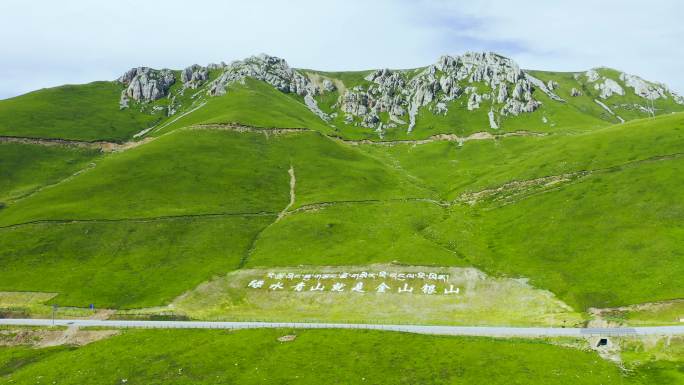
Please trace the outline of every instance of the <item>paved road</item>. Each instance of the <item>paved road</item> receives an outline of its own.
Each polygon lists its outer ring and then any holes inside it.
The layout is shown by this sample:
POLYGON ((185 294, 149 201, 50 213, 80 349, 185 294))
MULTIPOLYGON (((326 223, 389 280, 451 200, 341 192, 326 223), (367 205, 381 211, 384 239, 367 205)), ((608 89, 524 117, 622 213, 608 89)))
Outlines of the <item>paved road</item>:
POLYGON ((214 329, 288 328, 305 329, 361 329, 408 332, 422 334, 449 335, 484 336, 499 337, 511 336, 528 337, 543 337, 566 336, 576 337, 596 335, 607 336, 663 335, 684 335, 684 326, 635 327, 631 328, 563 328, 541 327, 496 327, 462 326, 436 326, 414 325, 325 323, 288 323, 266 322, 216 322, 194 321, 146 321, 124 320, 74 320, 60 319, 56 320, 46 319, 0 319, 0 325, 49 326, 107 327, 112 328, 148 328, 167 329, 171 328, 214 329))

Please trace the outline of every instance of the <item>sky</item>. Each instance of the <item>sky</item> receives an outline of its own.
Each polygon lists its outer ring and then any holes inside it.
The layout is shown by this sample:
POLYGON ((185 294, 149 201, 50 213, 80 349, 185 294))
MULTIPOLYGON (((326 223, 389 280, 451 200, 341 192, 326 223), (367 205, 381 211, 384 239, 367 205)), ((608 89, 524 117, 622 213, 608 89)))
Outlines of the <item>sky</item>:
POLYGON ((528 0, 514 1, 492 0, 240 0, 184 0, 137 1, 129 0, 0 0, 0 100, 40 88, 115 79, 132 66, 180 69, 195 63, 228 62, 263 52, 285 58, 292 67, 325 70, 357 70, 375 68, 410 68, 428 65, 444 54, 458 54, 468 51, 493 51, 512 58, 524 68, 563 71, 579 71, 600 66, 607 66, 665 83, 680 93, 684 93, 684 50, 681 45, 684 40, 684 2, 680 0, 528 0))

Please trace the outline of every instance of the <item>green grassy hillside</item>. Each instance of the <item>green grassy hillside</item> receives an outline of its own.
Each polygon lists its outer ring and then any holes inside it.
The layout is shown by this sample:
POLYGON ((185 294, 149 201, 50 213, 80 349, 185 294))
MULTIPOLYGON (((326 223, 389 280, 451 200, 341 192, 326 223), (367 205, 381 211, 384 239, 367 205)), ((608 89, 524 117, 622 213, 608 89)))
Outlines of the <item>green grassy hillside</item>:
MULTIPOLYGON (((678 298, 684 295, 676 277, 682 274, 681 254, 681 150, 684 140, 684 116, 676 114, 583 132, 467 142, 461 146, 454 142, 385 145, 348 143, 313 132, 270 134, 231 131, 226 129, 179 129, 130 150, 104 155, 93 169, 9 205, 0 212, 2 257, 9 267, 0 271, 1 290, 47 291, 61 293, 54 301, 79 306, 93 302, 119 307, 162 305, 206 279, 243 266, 358 265, 395 262, 415 265, 475 266, 491 274, 529 278, 536 287, 549 290, 580 311, 590 306, 612 306, 678 298), (213 251, 225 244, 218 223, 261 213, 235 234, 239 239, 228 260, 213 251), (139 274, 160 265, 159 280, 150 280, 139 274), (37 221, 50 221, 39 225, 18 225, 37 221), (208 236, 213 240, 207 246, 200 243, 208 236), (95 244, 90 234, 101 234, 95 244), (276 221, 286 206, 290 210, 276 221)), ((10 191, 21 188, 23 182, 19 179, 5 187, 10 191)))
POLYGON ((444 215, 442 208, 430 203, 418 201, 396 201, 392 202, 376 202, 337 204, 299 213, 292 214, 265 230, 261 235, 248 262, 248 266, 349 265, 361 265, 394 261, 405 264, 451 266, 463 264, 456 254, 424 238, 420 233, 427 227, 441 220, 444 215))
POLYGON ((197 107, 195 111, 191 112, 184 116, 179 115, 170 118, 153 131, 151 135, 157 135, 168 132, 180 127, 197 124, 230 123, 239 123, 251 126, 269 128, 305 128, 314 129, 324 132, 331 132, 331 128, 306 108, 301 98, 290 94, 284 94, 264 82, 248 79, 244 85, 237 84, 231 87, 226 95, 207 99, 205 104, 200 107, 197 103, 185 111, 190 111, 197 107))
POLYGON ((100 140, 123 141, 131 137, 134 133, 153 125, 161 119, 161 115, 141 112, 134 108, 123 110, 119 110, 119 100, 122 89, 121 84, 114 82, 94 82, 82 85, 68 85, 40 90, 5 100, 0 100, 0 136, 8 136, 46 138, 57 138, 90 141, 100 140))
MULTIPOLYGON (((318 83, 325 79, 334 83, 335 90, 318 94, 316 98, 320 108, 331 116, 330 122, 325 122, 306 107, 302 97, 292 93, 283 93, 265 82, 251 79, 231 84, 226 95, 215 97, 207 96, 209 84, 219 76, 221 70, 210 70, 207 81, 197 90, 185 89, 179 79, 181 71, 174 71, 176 82, 168 89, 168 96, 148 103, 133 102, 129 108, 121 110, 118 102, 123 86, 117 82, 97 82, 81 85, 70 85, 40 90, 20 96, 0 101, 0 135, 11 136, 73 139, 90 141, 99 140, 124 141, 132 138, 135 133, 153 127, 147 134, 156 136, 188 125, 214 123, 238 123, 260 127, 284 127, 307 128, 349 139, 381 139, 375 127, 366 127, 346 122, 347 114, 340 109, 340 103, 345 92, 356 87, 368 87, 371 83, 363 78, 372 71, 348 72, 328 72, 301 70, 304 75, 318 83), (167 117, 170 106, 173 114, 167 117)), ((684 110, 684 106, 676 103, 671 97, 657 99, 652 102, 639 96, 621 79, 618 71, 603 68, 596 71, 599 75, 615 80, 625 91, 624 95, 613 95, 604 100, 583 73, 566 73, 542 71, 527 71, 547 84, 550 80, 559 84, 553 91, 566 101, 553 100, 538 88, 532 92, 533 97, 542 103, 534 112, 497 117, 499 129, 491 129, 487 113, 491 108, 499 110, 490 99, 482 101, 479 109, 468 111, 466 95, 448 102, 449 112, 445 115, 434 113, 435 101, 420 109, 413 132, 407 133, 407 126, 389 127, 386 122, 383 136, 389 140, 420 139, 443 133, 466 136, 473 133, 485 131, 495 133, 516 131, 555 132, 591 130, 620 122, 617 116, 606 111, 594 100, 600 100, 627 121, 651 116, 645 109, 654 108, 656 116, 684 110), (578 89, 582 95, 572 96, 571 89, 578 89)), ((491 92, 486 86, 478 84, 484 94, 491 92)), ((415 75, 415 70, 405 70, 408 78, 415 75)), ((388 114, 384 111, 380 116, 383 121, 387 121, 388 114)))
POLYGON ((510 181, 531 179, 587 170, 606 168, 656 157, 682 153, 684 146, 684 114, 673 114, 652 119, 645 119, 586 132, 557 134, 543 136, 509 137, 496 140, 470 141, 461 146, 451 142, 436 142, 419 145, 397 143, 392 146, 362 145, 361 149, 389 164, 395 165, 439 193, 441 199, 452 200, 467 192, 475 192, 490 188, 496 188, 510 181))
POLYGON ((3 247, 0 251, 0 259, 3 263, 0 282, 0 291, 38 291, 60 294, 51 302, 62 306, 88 307, 90 303, 100 308, 130 308, 161 305, 169 302, 175 297, 217 274, 225 273, 239 267, 256 234, 274 218, 270 216, 216 216, 206 217, 143 221, 99 221, 57 224, 40 224, 0 230, 3 247))
POLYGON ((684 159, 679 158, 598 172, 572 183, 540 193, 504 200, 486 201, 473 207, 455 207, 449 220, 435 226, 429 231, 440 243, 464 256, 469 263, 502 274, 530 277, 535 285, 547 288, 577 308, 618 306, 628 304, 681 298, 684 294, 678 278, 684 273, 681 224, 684 219, 684 195, 681 190, 684 159))
POLYGON ((96 159, 100 153, 94 150, 90 150, 57 146, 47 146, 13 143, 0 143, 0 200, 5 207, 10 201, 27 195, 46 185, 55 183, 79 171, 88 166, 89 162, 96 159))
POLYGON ((120 335, 79 348, 56 350, 33 350, 0 348, 1 379, 13 384, 35 384, 38 378, 41 382, 67 384, 111 384, 124 382, 131 384, 209 384, 224 383, 247 384, 320 384, 323 376, 326 384, 467 384, 481 383, 492 384, 643 384, 668 383, 658 381, 677 380, 677 373, 654 370, 623 373, 616 365, 603 360, 595 353, 557 346, 541 341, 506 340, 426 336, 397 333, 334 330, 324 331, 296 331, 296 340, 289 342, 278 342, 277 338, 290 332, 286 330, 256 330, 240 332, 161 330, 157 331, 127 331, 120 335))
POLYGON ((430 192, 412 182, 408 177, 377 160, 349 147, 313 132, 299 133, 272 137, 257 133, 239 133, 221 130, 188 130, 178 131, 126 152, 111 154, 82 175, 8 207, 3 211, 0 222, 5 225, 39 220, 118 219, 229 213, 233 214, 266 212, 277 213, 288 204, 289 186, 288 168, 293 167, 297 181, 298 191, 296 204, 346 200, 385 199, 427 196, 430 192))
POLYGON ((268 136, 258 133, 239 133, 222 130, 181 130, 122 153, 109 154, 86 172, 8 206, 0 214, 0 220, 6 227, 0 229, 3 246, 0 256, 6 267, 0 271, 0 290, 42 291, 61 293, 54 301, 64 305, 85 306, 89 303, 113 307, 134 307, 162 305, 205 280, 239 267, 257 233, 275 219, 276 215, 289 204, 289 167, 293 168, 296 179, 295 207, 316 202, 399 199, 409 196, 426 196, 430 193, 393 168, 352 148, 313 132, 268 136), (15 226, 16 224, 48 220, 42 224, 15 226))
MULTIPOLYGON (((0 136, 126 141, 148 127, 141 140, 100 152, 53 141, 32 144, 0 143, 0 260, 0 290, 52 292, 59 304, 84 306, 89 303, 120 308, 165 305, 201 283, 238 269, 283 266, 362 266, 376 263, 475 267, 495 276, 528 278, 535 288, 548 290, 577 310, 683 298, 684 292, 676 280, 682 273, 682 170, 684 158, 684 116, 674 94, 651 101, 636 95, 618 71, 602 68, 595 71, 600 83, 610 77, 624 92, 603 97, 588 73, 527 72, 551 87, 564 101, 555 100, 536 82, 531 96, 541 103, 534 112, 497 117, 500 128, 490 128, 488 111, 500 113, 505 103, 495 102, 490 83, 460 79, 484 96, 478 109, 469 111, 467 97, 446 100, 450 111, 445 115, 436 114, 437 98, 420 109, 413 133, 406 133, 406 125, 376 127, 357 116, 349 121, 342 107, 347 90, 376 104, 380 89, 365 95, 370 71, 332 72, 301 70, 296 89, 292 70, 276 58, 256 57, 242 67, 214 67, 197 89, 184 87, 176 70, 175 81, 162 99, 118 108, 122 83, 102 82, 46 89, 0 101, 0 136), (239 79, 238 72, 277 64, 276 79, 261 76, 280 88, 252 78, 239 79), (497 136, 460 143, 457 139, 417 141, 438 134, 469 135, 486 131, 497 136), (223 96, 210 96, 211 82, 226 74, 235 76, 223 96), (301 95, 308 93, 331 118, 329 122, 310 111, 301 95), (648 107, 658 116, 650 119, 648 107), (609 113, 596 99, 615 112, 609 113)), ((420 69, 397 73, 405 83, 416 77, 420 69)), ((389 112, 381 112, 379 120, 388 124, 389 112)), ((411 97, 397 90, 399 99, 411 97)))

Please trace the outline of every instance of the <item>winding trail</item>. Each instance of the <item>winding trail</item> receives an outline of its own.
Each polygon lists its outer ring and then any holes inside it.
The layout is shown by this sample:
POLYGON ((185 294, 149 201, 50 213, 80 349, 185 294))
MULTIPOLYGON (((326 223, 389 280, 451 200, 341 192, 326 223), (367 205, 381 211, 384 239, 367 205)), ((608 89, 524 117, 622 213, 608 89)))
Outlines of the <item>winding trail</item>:
POLYGON ((476 326, 441 326, 419 325, 377 324, 333 323, 275 322, 220 322, 198 321, 147 321, 125 320, 97 320, 39 319, 0 319, 0 325, 27 326, 49 326, 129 328, 176 329, 256 329, 261 328, 278 329, 282 328, 293 329, 344 329, 377 330, 422 334, 500 337, 558 337, 563 336, 572 337, 607 336, 647 336, 652 335, 663 336, 684 335, 684 326, 666 326, 622 328, 569 328, 547 327, 498 327, 476 326))
POLYGON ((289 202, 285 208, 279 213, 275 221, 276 222, 280 221, 282 218, 288 214, 288 210, 294 205, 296 196, 295 190, 296 188, 296 178, 294 169, 291 164, 288 172, 290 179, 290 188, 289 192, 290 198, 289 202))

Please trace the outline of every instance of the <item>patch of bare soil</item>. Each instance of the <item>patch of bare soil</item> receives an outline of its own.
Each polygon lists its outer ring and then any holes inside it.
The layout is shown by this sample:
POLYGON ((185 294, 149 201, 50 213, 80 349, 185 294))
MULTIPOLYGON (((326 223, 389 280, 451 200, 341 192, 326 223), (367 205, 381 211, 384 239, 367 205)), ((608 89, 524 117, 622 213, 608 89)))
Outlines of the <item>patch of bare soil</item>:
POLYGON ((511 181, 496 188, 483 190, 476 192, 462 194, 457 200, 472 205, 484 200, 501 201, 510 201, 529 194, 553 188, 561 184, 566 183, 591 174, 587 171, 581 171, 579 172, 569 173, 538 178, 527 180, 511 181))
POLYGON ((590 308, 586 311, 592 316, 592 320, 589 323, 589 327, 615 327, 624 326, 624 322, 620 321, 621 316, 627 313, 634 312, 650 312, 655 314, 672 306, 680 305, 684 304, 684 299, 675 299, 675 300, 638 304, 626 306, 610 308, 590 308))
POLYGON ((138 141, 131 141, 123 143, 102 142, 98 142, 100 145, 100 150, 104 152, 120 152, 128 150, 150 142, 154 140, 154 137, 148 137, 138 141))
POLYGON ((96 141, 92 142, 60 139, 30 138, 24 137, 12 137, 0 136, 0 143, 12 143, 29 144, 45 146, 52 146, 73 147, 99 150, 103 152, 118 152, 127 150, 149 142, 156 138, 149 137, 139 141, 131 141, 123 143, 119 143, 103 141, 96 141))
POLYGON ((263 133, 265 136, 298 133, 312 131, 305 128, 281 128, 259 127, 248 126, 237 123, 226 123, 224 124, 202 124, 194 125, 183 128, 185 130, 222 130, 243 133, 263 133))
POLYGON ((107 338, 120 333, 116 330, 82 330, 75 326, 70 326, 59 335, 52 335, 48 338, 43 339, 37 346, 40 347, 44 347, 64 345, 72 345, 81 346, 107 338))
POLYGON ((280 342, 290 342, 295 340, 296 339, 296 335, 285 335, 278 338, 276 339, 280 342))
POLYGON ((12 328, 0 330, 0 346, 22 346, 45 347, 64 345, 71 345, 82 346, 118 334, 119 330, 81 330, 75 326, 71 326, 65 329, 29 328, 12 328))
POLYGON ((339 138, 337 139, 343 142, 352 145, 371 145, 394 146, 404 144, 418 145, 436 142, 455 142, 461 145, 466 142, 477 140, 493 140, 507 137, 522 136, 544 136, 547 134, 527 131, 517 131, 500 134, 492 134, 488 132, 477 132, 470 135, 462 137, 454 134, 436 134, 426 139, 416 140, 375 141, 369 140, 347 140, 339 138))
POLYGON ((16 137, 0 136, 0 143, 11 143, 30 144, 48 146, 63 146, 83 148, 99 149, 102 143, 107 143, 105 142, 92 142, 72 140, 58 139, 31 138, 27 137, 16 137))

